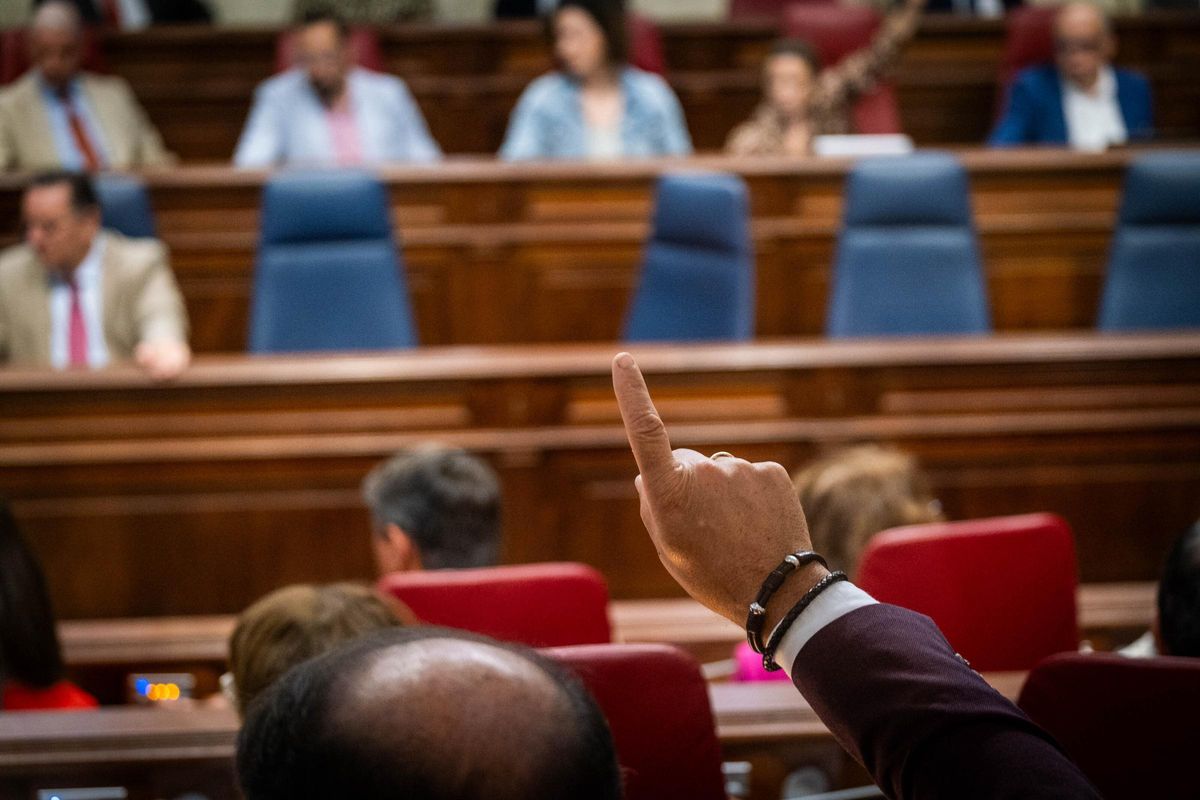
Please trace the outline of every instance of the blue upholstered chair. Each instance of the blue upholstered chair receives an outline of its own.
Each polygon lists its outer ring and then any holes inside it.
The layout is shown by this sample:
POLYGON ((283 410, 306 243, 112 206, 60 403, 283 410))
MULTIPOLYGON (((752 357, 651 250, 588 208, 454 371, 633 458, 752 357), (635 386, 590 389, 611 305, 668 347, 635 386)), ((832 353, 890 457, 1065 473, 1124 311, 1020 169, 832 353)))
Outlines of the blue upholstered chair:
POLYGON ((1130 164, 1125 181, 1123 198, 1109 263, 1099 317, 1099 328, 1107 331, 1145 329, 1200 328, 1200 152, 1160 152, 1140 155, 1130 164))
POLYGON ((140 180, 125 175, 110 175, 96 176, 94 184, 101 210, 102 226, 132 238, 152 238, 157 236, 155 219, 146 188, 140 180))
POLYGON ((991 327, 985 282, 974 228, 966 172, 953 156, 937 153, 919 153, 911 156, 866 159, 852 169, 845 188, 843 226, 837 245, 826 330, 831 337, 879 336, 963 335, 988 333, 991 327))
POLYGON ((399 248, 393 236, 388 199, 384 187, 375 177, 359 172, 318 171, 282 173, 269 180, 263 191, 261 233, 251 312, 249 349, 254 353, 388 349, 415 346, 416 338, 399 248))
POLYGON ((681 174, 662 176, 658 182, 651 239, 646 247, 639 284, 626 320, 624 335, 630 341, 744 340, 754 335, 755 298, 754 294, 755 272, 749 229, 747 188, 741 178, 726 174, 681 174))

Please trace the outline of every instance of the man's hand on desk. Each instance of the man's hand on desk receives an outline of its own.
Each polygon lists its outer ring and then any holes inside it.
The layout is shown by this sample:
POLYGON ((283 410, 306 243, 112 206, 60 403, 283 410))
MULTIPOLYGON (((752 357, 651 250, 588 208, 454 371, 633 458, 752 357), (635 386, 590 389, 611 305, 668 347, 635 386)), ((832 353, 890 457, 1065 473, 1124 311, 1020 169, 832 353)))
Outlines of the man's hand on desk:
POLYGON ((155 380, 170 380, 181 374, 190 363, 191 351, 186 343, 170 340, 140 342, 135 351, 135 362, 155 380))
MULTIPOLYGON (((640 474, 635 481, 641 504, 641 515, 664 566, 684 589, 700 602, 739 625, 744 625, 748 609, 763 580, 788 553, 812 547, 806 522, 788 473, 777 462, 753 463, 723 454, 714 459, 689 449, 672 450, 666 429, 654 406, 641 373, 631 356, 622 352, 612 363, 614 388, 626 431, 640 474)), ((769 609, 764 630, 770 631, 794 602, 827 573, 814 563, 786 582, 769 609)))

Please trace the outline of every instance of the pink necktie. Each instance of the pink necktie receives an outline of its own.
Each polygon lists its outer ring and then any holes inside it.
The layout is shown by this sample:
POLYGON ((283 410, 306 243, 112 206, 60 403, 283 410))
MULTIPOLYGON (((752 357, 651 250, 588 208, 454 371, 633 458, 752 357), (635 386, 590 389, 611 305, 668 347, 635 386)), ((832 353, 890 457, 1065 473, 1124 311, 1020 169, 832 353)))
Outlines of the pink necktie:
POLYGON ((68 332, 69 354, 69 364, 73 367, 86 367, 88 363, 88 349, 86 328, 79 291, 76 283, 72 280, 68 283, 71 291, 71 301, 68 332))

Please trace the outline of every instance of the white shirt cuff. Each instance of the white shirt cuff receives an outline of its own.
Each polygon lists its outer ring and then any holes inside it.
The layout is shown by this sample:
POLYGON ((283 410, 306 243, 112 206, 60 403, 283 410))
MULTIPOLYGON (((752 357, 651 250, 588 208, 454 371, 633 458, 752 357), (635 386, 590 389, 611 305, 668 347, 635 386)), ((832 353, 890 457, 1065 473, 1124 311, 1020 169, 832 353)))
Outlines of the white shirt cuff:
POLYGON ((815 634, 829 624, 856 609, 878 603, 875 599, 848 581, 840 581, 828 587, 800 614, 783 638, 776 651, 775 661, 790 674, 794 663, 801 650, 815 634))

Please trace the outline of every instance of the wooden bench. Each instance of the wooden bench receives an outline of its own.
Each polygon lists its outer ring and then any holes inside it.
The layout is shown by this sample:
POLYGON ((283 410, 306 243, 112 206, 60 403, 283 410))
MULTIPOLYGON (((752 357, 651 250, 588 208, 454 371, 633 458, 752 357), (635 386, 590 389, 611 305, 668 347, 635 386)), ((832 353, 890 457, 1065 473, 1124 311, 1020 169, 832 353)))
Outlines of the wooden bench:
MULTIPOLYGON (((845 160, 716 158, 601 164, 508 165, 478 160, 385 171, 397 234, 402 242, 419 339, 425 345, 600 341, 617 340, 636 283, 650 218, 655 180, 663 171, 697 169, 735 172, 748 181, 757 269, 757 334, 761 338, 823 334, 832 260, 842 212, 842 187, 851 162, 845 160)), ((1094 328, 1128 153, 1082 154, 1058 151, 965 151, 959 153, 968 171, 994 325, 999 332, 1094 328)), ((199 352, 244 352, 246 343, 263 174, 221 168, 172 169, 145 175, 165 243, 188 306, 193 347, 199 352)), ((16 241, 23 176, 0 176, 0 217, 14 222, 0 233, 0 246, 16 241)))
MULTIPOLYGON (((227 642, 237 619, 232 615, 65 621, 59 624, 59 634, 71 678, 107 704, 125 703, 129 674, 150 672, 189 673, 197 678, 195 697, 205 697, 217 691, 217 679, 227 666, 227 642)), ((692 600, 683 599, 615 600, 610 607, 615 641, 635 643, 670 643, 685 649, 703 663, 725 660, 744 636, 743 630, 692 600)), ((1130 641, 1149 628, 1154 615, 1156 585, 1152 582, 1138 583, 1092 584, 1079 587, 1080 628, 1083 637, 1098 649, 1107 650, 1130 641)))
MULTIPOLYGON (((82 374, 11 370, 0 372, 0 482, 47 573, 58 613, 65 619, 235 613, 270 590, 294 582, 368 578, 372 573, 367 515, 359 497, 359 481, 372 465, 401 447, 433 439, 477 451, 499 470, 505 496, 505 561, 578 560, 600 568, 617 600, 678 596, 678 588, 659 563, 641 523, 632 482, 635 470, 611 391, 610 363, 616 344, 443 349, 341 357, 203 358, 175 384, 155 385, 132 367, 82 374)), ((798 466, 826 448, 869 439, 894 444, 920 457, 949 516, 959 519, 1042 510, 1060 513, 1074 526, 1083 582, 1156 580, 1169 542, 1200 514, 1200 336, 1180 334, 1139 336, 1000 336, 965 340, 828 342, 799 340, 749 345, 648 346, 635 348, 676 445, 798 466)))

